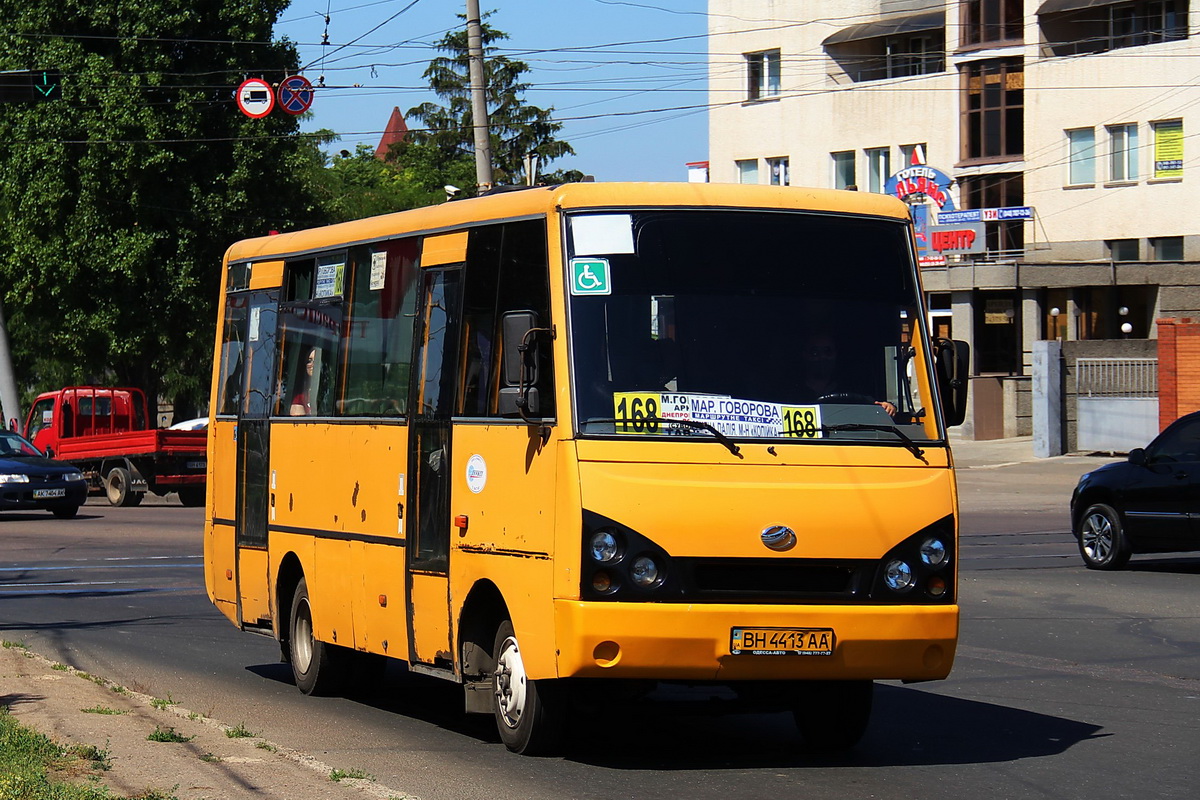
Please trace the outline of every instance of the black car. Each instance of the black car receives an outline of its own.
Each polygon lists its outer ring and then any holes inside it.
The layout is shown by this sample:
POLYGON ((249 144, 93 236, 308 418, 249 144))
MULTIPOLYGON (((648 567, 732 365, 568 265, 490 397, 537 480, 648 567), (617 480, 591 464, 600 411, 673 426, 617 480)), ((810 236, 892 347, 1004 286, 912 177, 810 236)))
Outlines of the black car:
POLYGON ((1200 412, 1194 412, 1175 421, 1146 447, 1131 450, 1126 461, 1107 464, 1081 477, 1071 499, 1072 525, 1084 563, 1088 568, 1109 570, 1122 568, 1134 553, 1200 551, 1200 412))
POLYGON ((0 510, 20 510, 41 509, 51 511, 56 517, 69 518, 76 516, 79 508, 86 500, 88 489, 85 479, 78 469, 70 465, 48 458, 31 443, 16 433, 0 430, 0 510))

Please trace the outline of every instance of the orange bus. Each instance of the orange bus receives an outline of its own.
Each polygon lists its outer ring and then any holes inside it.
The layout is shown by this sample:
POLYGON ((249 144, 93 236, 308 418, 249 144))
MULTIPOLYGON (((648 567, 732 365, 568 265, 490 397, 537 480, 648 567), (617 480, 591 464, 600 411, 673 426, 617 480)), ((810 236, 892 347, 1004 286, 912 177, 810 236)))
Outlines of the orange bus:
POLYGON ((932 681, 950 673, 957 641, 957 497, 946 427, 963 421, 966 346, 929 338, 908 208, 883 195, 783 187, 585 183, 506 192, 331 226, 238 242, 226 254, 212 389, 205 547, 207 591, 218 609, 243 630, 276 637, 303 693, 322 693, 377 679, 389 659, 462 686, 466 712, 493 713, 502 741, 515 752, 542 753, 558 744, 572 711, 600 698, 637 696, 669 683, 718 688, 733 702, 791 709, 804 741, 822 749, 852 746, 868 724, 874 680, 932 681))

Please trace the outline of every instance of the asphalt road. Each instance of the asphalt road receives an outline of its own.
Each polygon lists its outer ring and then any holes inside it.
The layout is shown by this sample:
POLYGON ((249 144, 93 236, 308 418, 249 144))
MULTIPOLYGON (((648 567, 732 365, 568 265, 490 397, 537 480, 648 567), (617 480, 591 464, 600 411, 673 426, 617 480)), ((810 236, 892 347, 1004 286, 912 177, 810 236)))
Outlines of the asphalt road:
POLYGON ((242 722, 268 739, 312 754, 333 767, 363 770, 391 788, 426 800, 498 797, 559 798, 947 797, 1036 798, 1192 797, 1200 772, 1200 605, 1197 601, 1200 557, 1136 557, 1129 570, 1113 574, 1083 570, 1068 532, 1066 501, 1077 477, 1100 460, 1056 459, 1028 464, 961 470, 962 520, 960 592, 963 614, 959 656, 949 681, 921 685, 879 684, 872 726, 854 754, 833 757, 802 753, 787 714, 723 715, 670 714, 665 707, 611 708, 577 721, 574 742, 565 758, 529 759, 512 756, 498 743, 489 718, 463 716, 456 687, 393 670, 381 692, 369 698, 307 698, 297 692, 272 640, 238 632, 208 604, 202 587, 200 511, 168 503, 123 510, 89 504, 79 519, 63 522, 46 515, 0 515, 0 638, 24 642, 42 654, 232 724, 242 722))

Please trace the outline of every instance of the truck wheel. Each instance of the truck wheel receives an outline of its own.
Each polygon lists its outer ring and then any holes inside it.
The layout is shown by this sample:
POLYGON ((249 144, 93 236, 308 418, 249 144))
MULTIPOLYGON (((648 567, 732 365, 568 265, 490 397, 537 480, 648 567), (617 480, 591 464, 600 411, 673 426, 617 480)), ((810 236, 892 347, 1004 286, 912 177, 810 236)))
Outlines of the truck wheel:
POLYGON ((206 498, 205 487, 201 486, 197 487, 188 486, 179 489, 178 494, 182 505, 188 507, 198 507, 204 505, 206 498))
POLYGON ((109 471, 105 481, 105 488, 108 500, 113 507, 128 507, 138 505, 141 501, 141 494, 133 491, 131 487, 132 480, 129 471, 122 467, 115 467, 109 471))

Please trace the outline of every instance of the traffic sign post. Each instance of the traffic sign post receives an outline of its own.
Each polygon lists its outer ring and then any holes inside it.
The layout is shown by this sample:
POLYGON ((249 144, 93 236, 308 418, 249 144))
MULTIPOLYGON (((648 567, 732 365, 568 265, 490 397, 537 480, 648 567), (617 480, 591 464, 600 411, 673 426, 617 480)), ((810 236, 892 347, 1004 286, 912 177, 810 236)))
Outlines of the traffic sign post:
POLYGON ((61 99, 62 72, 55 70, 28 70, 18 71, 0 72, 0 102, 36 102, 61 99))
POLYGON ((267 116, 273 109, 275 102, 275 96, 269 83, 259 78, 250 78, 243 82, 239 87, 236 93, 236 99, 239 109, 247 116, 255 119, 267 116))
POLYGON ((314 93, 311 83, 304 76, 296 75, 285 78, 280 84, 278 90, 278 101, 281 109, 286 113, 294 115, 300 115, 309 109, 313 103, 314 93))

